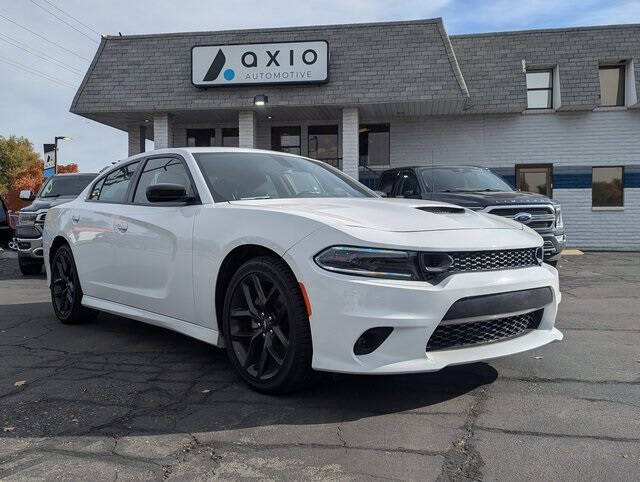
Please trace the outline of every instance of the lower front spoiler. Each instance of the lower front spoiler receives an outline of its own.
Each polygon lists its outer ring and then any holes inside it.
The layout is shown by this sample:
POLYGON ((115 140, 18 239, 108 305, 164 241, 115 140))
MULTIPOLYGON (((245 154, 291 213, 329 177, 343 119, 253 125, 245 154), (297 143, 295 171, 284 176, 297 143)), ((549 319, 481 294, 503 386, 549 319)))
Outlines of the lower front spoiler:
MULTIPOLYGON (((563 335, 556 327, 550 330, 538 329, 521 336, 504 341, 446 350, 427 352, 423 358, 409 360, 373 367, 368 370, 365 363, 357 373, 374 375, 420 373, 437 371, 446 367, 489 360, 519 353, 541 347, 554 341, 559 341, 563 339, 563 335)), ((346 373, 354 373, 352 370, 346 373)))

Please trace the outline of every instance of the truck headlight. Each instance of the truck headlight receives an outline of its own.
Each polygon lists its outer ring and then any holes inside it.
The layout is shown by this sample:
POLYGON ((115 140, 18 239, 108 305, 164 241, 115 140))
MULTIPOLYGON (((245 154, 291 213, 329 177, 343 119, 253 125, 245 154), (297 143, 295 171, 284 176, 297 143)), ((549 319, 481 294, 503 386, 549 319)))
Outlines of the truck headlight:
POLYGON ((418 259, 418 252, 408 251, 342 246, 336 246, 325 249, 313 258, 317 265, 326 270, 344 274, 369 277, 406 280, 421 280, 418 259))
POLYGON ((562 216, 561 207, 560 205, 556 205, 555 208, 555 224, 556 228, 563 228, 563 220, 562 216))
POLYGON ((36 213, 30 212, 19 212, 18 223, 18 224, 23 225, 35 225, 36 213))

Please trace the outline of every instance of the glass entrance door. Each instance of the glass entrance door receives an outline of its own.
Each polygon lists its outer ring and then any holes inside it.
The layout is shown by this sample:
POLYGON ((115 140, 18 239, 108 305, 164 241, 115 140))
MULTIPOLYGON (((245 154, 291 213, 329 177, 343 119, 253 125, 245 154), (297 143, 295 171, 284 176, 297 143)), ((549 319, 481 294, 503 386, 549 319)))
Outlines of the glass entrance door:
POLYGON ((552 193, 552 165, 543 164, 541 165, 520 165, 516 166, 516 178, 517 188, 522 191, 531 192, 545 195, 551 197, 552 193))
POLYGON ((300 155, 301 153, 301 131, 300 126, 283 126, 281 127, 272 127, 271 132, 271 150, 300 155))
POLYGON ((328 126, 308 126, 308 135, 309 157, 326 162, 334 167, 339 168, 338 147, 338 125, 330 125, 328 126))

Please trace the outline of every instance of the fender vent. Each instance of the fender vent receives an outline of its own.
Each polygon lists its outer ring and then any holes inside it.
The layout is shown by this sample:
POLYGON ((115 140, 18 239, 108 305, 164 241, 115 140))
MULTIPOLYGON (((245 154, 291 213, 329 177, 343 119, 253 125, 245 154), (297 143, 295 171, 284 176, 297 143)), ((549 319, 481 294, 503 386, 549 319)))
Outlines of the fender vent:
POLYGON ((422 207, 415 208, 416 209, 436 214, 461 214, 465 212, 464 208, 451 207, 445 206, 426 206, 422 207))

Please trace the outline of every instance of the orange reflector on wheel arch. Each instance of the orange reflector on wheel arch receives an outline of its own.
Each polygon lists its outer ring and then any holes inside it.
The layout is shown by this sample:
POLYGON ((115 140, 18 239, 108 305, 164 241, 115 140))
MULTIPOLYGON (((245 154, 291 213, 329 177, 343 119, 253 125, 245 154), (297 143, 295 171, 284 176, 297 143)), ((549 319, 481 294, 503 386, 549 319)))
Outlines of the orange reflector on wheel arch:
POLYGON ((299 282, 299 286, 303 297, 307 313, 309 317, 312 315, 312 311, 310 303, 304 284, 301 282, 299 282))

